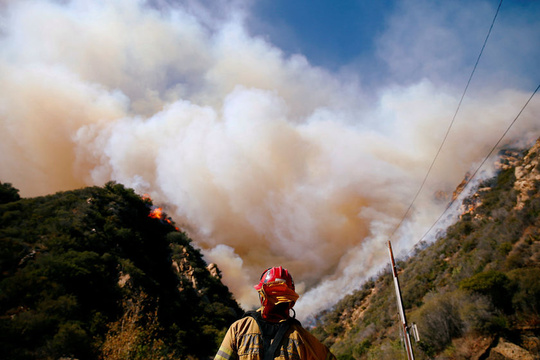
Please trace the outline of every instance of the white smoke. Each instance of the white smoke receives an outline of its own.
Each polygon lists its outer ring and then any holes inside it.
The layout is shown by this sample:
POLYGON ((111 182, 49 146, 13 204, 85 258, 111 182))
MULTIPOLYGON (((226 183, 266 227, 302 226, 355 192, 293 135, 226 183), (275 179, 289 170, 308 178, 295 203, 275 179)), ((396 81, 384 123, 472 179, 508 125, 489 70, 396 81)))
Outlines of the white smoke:
MULTIPOLYGON (((445 78, 452 75, 441 72, 447 48, 424 55, 422 47, 444 39, 461 52, 460 35, 429 17, 433 37, 413 45, 397 36, 416 10, 427 16, 429 8, 405 1, 380 39, 379 54, 393 74, 403 74, 393 83, 386 78, 377 89, 365 89, 355 79, 362 77, 351 73, 353 65, 338 74, 311 65, 303 55, 288 55, 262 38, 251 36, 242 19, 249 14, 247 7, 213 18, 210 8, 138 1, 56 1, 8 1, 1 7, 0 70, 0 181, 11 182, 25 196, 35 196, 114 180, 151 195, 155 203, 165 204, 176 223, 189 232, 208 260, 219 264, 225 282, 245 308, 258 304, 253 285, 267 266, 282 265, 292 272, 302 296, 297 306, 300 319, 330 305, 387 264, 386 241, 403 216, 429 167, 456 109, 462 89, 445 78), (422 66, 414 67, 414 61, 423 59, 422 66)), ((468 94, 446 144, 411 215, 396 234, 396 250, 409 249, 447 206, 433 197, 436 190, 450 192, 487 153, 531 94, 516 87, 495 87, 492 80, 489 86, 468 94)), ((533 100, 509 135, 507 141, 540 136, 539 102, 533 100)), ((449 69, 465 73, 456 59, 449 69)), ((419 24, 408 27, 414 35, 422 31, 419 24)), ((485 33, 484 26, 472 34, 485 33)), ((487 7, 476 3, 475 9, 487 7)))

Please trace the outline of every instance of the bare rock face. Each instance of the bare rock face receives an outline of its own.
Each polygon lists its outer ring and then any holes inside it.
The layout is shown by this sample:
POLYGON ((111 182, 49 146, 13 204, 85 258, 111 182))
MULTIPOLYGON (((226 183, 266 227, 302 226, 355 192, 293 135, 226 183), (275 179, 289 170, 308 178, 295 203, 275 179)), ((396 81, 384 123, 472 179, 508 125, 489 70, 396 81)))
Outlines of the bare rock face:
MULTIPOLYGON (((196 290, 200 290, 198 284, 198 280, 195 275, 195 270, 190 263, 189 258, 190 255, 184 247, 184 258, 178 259, 178 261, 174 260, 172 263, 174 269, 191 283, 192 287, 196 290)), ((181 287, 180 290, 184 290, 181 287)))
POLYGON ((486 360, 534 360, 536 359, 530 352, 523 348, 517 345, 507 341, 501 338, 497 346, 492 349, 489 356, 486 360))
POLYGON ((522 156, 521 152, 517 150, 506 149, 501 151, 499 160, 495 163, 496 168, 500 169, 501 170, 506 170, 513 167, 517 166, 520 161, 521 161, 522 157, 522 156))
POLYGON ((540 156, 540 138, 533 147, 529 151, 520 164, 515 169, 516 181, 513 188, 518 191, 518 199, 516 207, 517 211, 523 208, 525 202, 532 196, 538 193, 538 185, 540 182, 540 170, 538 165, 540 156))
POLYGON ((215 263, 210 263, 207 267, 207 269, 213 277, 220 279, 222 278, 221 272, 218 267, 215 263))

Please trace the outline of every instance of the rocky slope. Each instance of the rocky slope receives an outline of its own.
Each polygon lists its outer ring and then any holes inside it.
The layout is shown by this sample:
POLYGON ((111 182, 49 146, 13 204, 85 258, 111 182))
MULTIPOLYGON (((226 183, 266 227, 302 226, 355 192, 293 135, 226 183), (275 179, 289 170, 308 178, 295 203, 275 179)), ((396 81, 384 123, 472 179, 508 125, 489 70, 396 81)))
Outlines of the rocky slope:
MULTIPOLYGON (((492 360, 540 359, 540 255, 540 175, 538 165, 540 157, 540 139, 529 150, 506 152, 500 161, 501 168, 497 176, 480 184, 476 193, 465 200, 462 217, 432 244, 419 243, 412 257, 398 261, 403 300, 409 322, 417 325, 419 340, 413 343, 416 359, 487 359, 492 360)), ((331 310, 318 315, 318 326, 313 330, 333 351, 340 359, 406 359, 399 330, 395 296, 390 270, 388 269, 364 284, 363 288, 346 297, 331 310)))

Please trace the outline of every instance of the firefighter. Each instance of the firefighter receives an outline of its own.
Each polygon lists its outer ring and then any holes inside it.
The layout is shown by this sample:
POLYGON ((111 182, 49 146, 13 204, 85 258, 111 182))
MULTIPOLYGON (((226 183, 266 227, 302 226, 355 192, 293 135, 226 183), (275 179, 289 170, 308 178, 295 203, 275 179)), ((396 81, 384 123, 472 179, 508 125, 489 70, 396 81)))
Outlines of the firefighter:
POLYGON ((335 356, 297 321, 290 313, 299 296, 295 291, 294 281, 288 270, 281 267, 268 268, 262 274, 259 283, 254 286, 259 295, 261 306, 257 311, 249 312, 241 319, 232 324, 228 330, 224 339, 214 360, 223 360, 240 359, 245 360, 298 359, 323 360, 327 359, 336 360, 335 356))

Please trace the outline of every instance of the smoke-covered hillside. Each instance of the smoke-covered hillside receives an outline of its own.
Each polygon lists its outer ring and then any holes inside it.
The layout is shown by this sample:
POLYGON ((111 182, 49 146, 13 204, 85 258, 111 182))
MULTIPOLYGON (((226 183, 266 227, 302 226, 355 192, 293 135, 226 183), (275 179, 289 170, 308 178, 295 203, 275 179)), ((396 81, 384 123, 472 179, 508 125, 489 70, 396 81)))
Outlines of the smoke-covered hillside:
POLYGON ((9 184, 0 184, 0 352, 2 358, 11 360, 75 358, 80 359, 168 359, 205 358, 214 354, 220 340, 230 323, 243 313, 229 291, 220 281, 220 271, 214 266, 207 266, 198 250, 192 247, 189 238, 175 227, 165 214, 156 212, 149 198, 142 198, 119 184, 109 183, 104 187, 92 187, 40 197, 19 199, 18 190, 9 184))
MULTIPOLYGON (((398 262, 403 301, 410 324, 416 323, 421 341, 412 343, 418 359, 538 359, 540 355, 540 169, 540 140, 531 149, 503 157, 498 175, 481 183, 475 194, 465 200, 462 217, 432 244, 421 243, 417 245, 414 255, 398 262)), ((395 292, 390 268, 369 281, 359 290, 341 300, 333 309, 320 315, 316 332, 332 349, 339 359, 406 359, 399 331, 395 292)))

